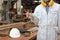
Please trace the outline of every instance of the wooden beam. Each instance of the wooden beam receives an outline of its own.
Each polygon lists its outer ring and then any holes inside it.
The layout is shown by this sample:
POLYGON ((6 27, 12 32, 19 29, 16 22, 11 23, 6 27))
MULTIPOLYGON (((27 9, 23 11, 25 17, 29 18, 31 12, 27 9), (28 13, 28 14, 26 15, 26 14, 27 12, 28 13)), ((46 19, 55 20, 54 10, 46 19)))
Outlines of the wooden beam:
POLYGON ((28 22, 19 22, 17 23, 13 23, 4 25, 0 25, 0 30, 5 30, 3 29, 11 28, 19 26, 22 26, 28 22))

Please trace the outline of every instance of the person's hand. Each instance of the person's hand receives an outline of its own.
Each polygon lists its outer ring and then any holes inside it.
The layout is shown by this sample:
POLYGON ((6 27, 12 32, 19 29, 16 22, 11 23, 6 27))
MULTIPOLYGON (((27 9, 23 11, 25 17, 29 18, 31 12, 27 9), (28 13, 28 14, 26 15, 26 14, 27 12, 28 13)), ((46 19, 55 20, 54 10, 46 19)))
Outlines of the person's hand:
POLYGON ((32 19, 32 14, 28 12, 27 11, 26 16, 27 18, 32 19))

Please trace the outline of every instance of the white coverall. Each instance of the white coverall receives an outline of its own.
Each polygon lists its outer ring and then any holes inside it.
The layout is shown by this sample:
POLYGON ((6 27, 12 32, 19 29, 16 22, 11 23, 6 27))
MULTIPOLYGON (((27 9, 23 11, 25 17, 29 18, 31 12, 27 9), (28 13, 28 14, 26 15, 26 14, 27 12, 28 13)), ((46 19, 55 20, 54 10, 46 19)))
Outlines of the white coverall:
POLYGON ((36 25, 37 23, 39 27, 37 35, 37 40, 58 40, 57 37, 57 33, 59 32, 60 26, 60 5, 56 3, 54 3, 53 6, 49 7, 48 13, 47 15, 46 7, 42 6, 42 4, 37 6, 35 9, 34 15, 33 13, 34 19, 32 20, 36 25))

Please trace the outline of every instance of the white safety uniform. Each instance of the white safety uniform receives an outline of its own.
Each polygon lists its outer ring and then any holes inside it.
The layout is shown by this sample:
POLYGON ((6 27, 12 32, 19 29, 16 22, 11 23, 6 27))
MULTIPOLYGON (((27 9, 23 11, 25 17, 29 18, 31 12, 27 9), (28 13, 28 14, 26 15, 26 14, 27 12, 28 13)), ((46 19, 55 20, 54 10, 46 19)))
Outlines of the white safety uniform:
POLYGON ((60 28, 60 5, 56 3, 54 3, 53 6, 49 6, 49 9, 47 14, 46 7, 45 8, 42 4, 37 6, 35 9, 34 14, 33 13, 34 19, 32 20, 36 25, 37 23, 39 27, 37 35, 37 40, 58 40, 57 37, 57 33, 59 32, 60 28))

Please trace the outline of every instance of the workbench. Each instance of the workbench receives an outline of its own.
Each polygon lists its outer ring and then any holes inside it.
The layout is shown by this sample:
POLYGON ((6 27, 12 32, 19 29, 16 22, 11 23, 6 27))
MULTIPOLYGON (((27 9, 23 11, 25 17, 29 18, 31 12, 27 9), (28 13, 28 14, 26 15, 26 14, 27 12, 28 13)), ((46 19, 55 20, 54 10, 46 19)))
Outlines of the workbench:
POLYGON ((0 40, 32 40, 36 38, 37 34, 37 32, 33 32, 32 35, 31 33, 29 37, 25 37, 25 36, 21 34, 22 35, 18 38, 15 38, 15 39, 8 36, 9 35, 1 36, 0 35, 0 40))
POLYGON ((18 38, 12 39, 14 38, 9 37, 9 33, 11 29, 9 28, 13 28, 17 26, 20 26, 21 29, 23 29, 22 26, 27 23, 29 22, 19 22, 17 23, 9 24, 5 25, 1 25, 0 28, 0 40, 31 40, 35 38, 36 38, 37 34, 37 31, 30 34, 30 36, 26 37, 25 35, 21 34, 22 35, 18 38))

